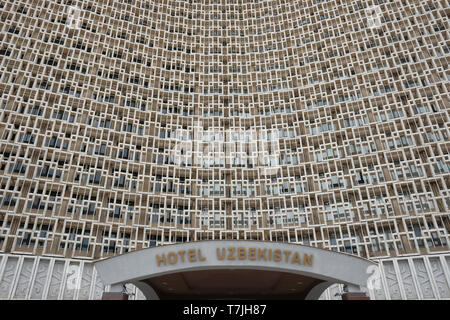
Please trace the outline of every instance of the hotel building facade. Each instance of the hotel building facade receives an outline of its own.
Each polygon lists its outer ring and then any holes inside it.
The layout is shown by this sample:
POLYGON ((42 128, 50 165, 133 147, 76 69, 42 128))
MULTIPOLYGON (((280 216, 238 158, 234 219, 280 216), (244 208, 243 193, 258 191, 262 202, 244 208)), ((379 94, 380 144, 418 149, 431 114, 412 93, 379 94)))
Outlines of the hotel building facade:
MULTIPOLYGON (((367 291, 371 299, 450 299, 450 175, 449 140, 450 74, 449 3, 445 0, 327 0, 160 0, 96 1, 17 0, 0 3, 0 299, 99 299, 105 289, 92 262, 149 247, 206 240, 253 240, 300 244, 350 254, 380 263, 381 287, 367 291)), ((323 293, 321 299, 340 299, 341 285, 335 285, 323 293)), ((135 287, 129 286, 136 299, 144 297, 135 287)))

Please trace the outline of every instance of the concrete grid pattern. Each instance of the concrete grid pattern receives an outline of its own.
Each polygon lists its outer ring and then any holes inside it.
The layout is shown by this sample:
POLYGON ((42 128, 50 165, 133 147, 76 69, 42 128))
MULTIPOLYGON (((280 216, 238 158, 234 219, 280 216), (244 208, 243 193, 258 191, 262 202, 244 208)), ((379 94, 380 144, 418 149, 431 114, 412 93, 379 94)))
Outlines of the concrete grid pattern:
MULTIPOLYGON (((223 1, 105 1, 5 1, 0 4, 0 253, 92 260, 163 244, 212 239, 246 239, 294 242, 351 253, 373 260, 449 252, 449 91, 450 85, 448 23, 449 1, 337 1, 223 1), (250 162, 248 144, 238 143, 242 131, 276 133, 276 167, 250 162), (199 147, 218 146, 218 151, 200 159, 177 162, 173 154, 180 142, 176 133, 185 132, 191 141, 197 126, 203 132, 199 147), (227 144, 238 145, 230 155, 227 144)), ((275 153, 269 146, 268 155, 275 153)))

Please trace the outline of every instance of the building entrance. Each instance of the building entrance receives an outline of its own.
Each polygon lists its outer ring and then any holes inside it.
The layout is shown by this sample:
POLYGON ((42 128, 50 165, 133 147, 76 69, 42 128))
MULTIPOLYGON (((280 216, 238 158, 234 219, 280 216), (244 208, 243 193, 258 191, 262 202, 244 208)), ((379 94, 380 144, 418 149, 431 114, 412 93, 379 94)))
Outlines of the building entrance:
POLYGON ((348 298, 366 298, 360 287, 366 286, 369 275, 368 269, 376 263, 351 255, 302 245, 259 241, 223 240, 194 242, 149 248, 133 252, 96 262, 95 266, 104 284, 111 286, 111 291, 104 294, 103 299, 125 299, 122 289, 124 284, 131 283, 138 287, 148 299, 317 299, 326 288, 335 283, 342 283, 348 286, 348 298))

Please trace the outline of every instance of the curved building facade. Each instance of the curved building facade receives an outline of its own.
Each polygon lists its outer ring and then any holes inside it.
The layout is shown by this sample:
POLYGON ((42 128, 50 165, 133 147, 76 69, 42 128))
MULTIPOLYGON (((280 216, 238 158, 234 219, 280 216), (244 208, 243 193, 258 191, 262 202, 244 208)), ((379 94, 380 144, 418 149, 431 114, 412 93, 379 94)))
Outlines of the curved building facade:
MULTIPOLYGON (((449 79, 449 9, 446 1, 256 0, 59 1, 37 0, 29 1, 5 1, 0 4, 0 274, 0 299, 99 299, 103 287, 91 262, 150 247, 204 240, 254 240, 295 243, 351 254, 380 263, 381 287, 369 292, 371 299, 450 299, 450 252, 449 79), (72 272, 79 272, 80 280, 71 286, 72 272)), ((334 289, 325 293, 322 298, 334 298, 334 289)))

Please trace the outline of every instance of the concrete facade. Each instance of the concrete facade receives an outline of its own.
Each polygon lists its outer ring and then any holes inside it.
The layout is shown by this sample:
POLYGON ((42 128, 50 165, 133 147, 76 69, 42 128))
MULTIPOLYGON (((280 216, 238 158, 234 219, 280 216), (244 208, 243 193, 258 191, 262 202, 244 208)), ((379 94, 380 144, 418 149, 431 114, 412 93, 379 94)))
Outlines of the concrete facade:
MULTIPOLYGON (((0 2, 0 248, 3 264, 3 297, 32 296, 32 287, 23 287, 41 270, 54 270, 54 274, 40 275, 49 290, 37 294, 59 299, 72 293, 49 289, 63 286, 63 269, 74 263, 91 267, 93 261, 142 249, 205 240, 252 240, 294 243, 347 253, 383 263, 385 274, 383 298, 447 297, 450 230, 449 86, 448 1, 398 0, 387 1, 289 0, 260 1, 242 0, 183 1, 169 0, 89 0, 85 1, 19 0, 0 2)), ((90 289, 82 298, 96 297, 96 281, 86 278, 90 289)))

